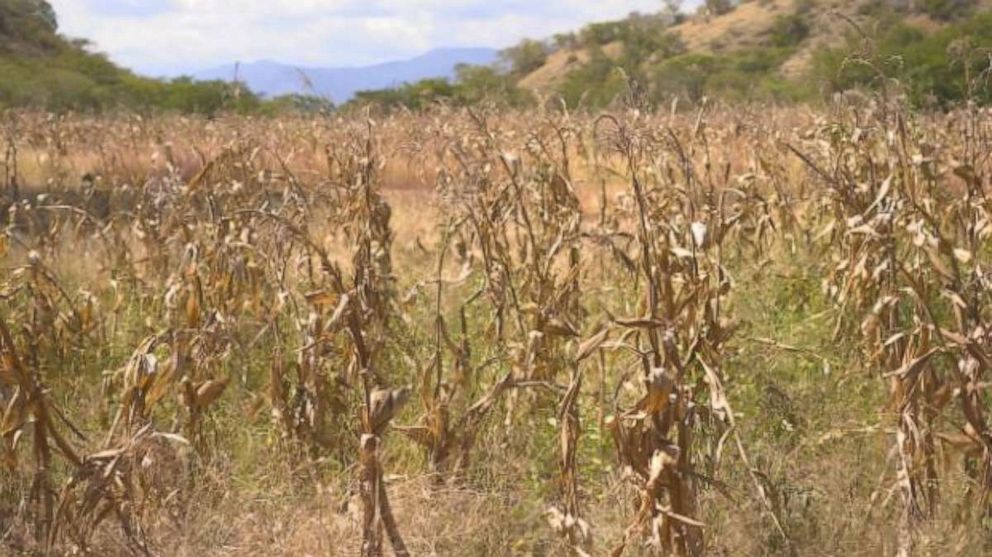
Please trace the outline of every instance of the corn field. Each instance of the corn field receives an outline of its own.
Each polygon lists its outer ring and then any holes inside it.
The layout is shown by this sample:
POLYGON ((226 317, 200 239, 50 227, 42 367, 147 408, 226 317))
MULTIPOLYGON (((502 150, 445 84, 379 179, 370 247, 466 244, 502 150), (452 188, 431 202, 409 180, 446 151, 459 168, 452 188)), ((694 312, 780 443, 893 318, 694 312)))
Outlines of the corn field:
POLYGON ((282 117, 275 119, 6 114, 0 126, 0 553, 15 555, 677 555, 985 555, 992 550, 992 428, 988 416, 992 352, 992 111, 972 105, 944 114, 919 113, 882 99, 816 109, 704 106, 690 111, 650 114, 631 109, 602 114, 438 108, 419 114, 282 117))

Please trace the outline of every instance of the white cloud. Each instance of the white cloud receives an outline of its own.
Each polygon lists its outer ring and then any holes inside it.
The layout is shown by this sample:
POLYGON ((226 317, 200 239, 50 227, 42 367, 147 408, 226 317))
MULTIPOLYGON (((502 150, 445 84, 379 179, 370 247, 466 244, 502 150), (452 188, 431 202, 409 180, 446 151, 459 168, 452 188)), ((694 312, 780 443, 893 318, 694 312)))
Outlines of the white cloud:
POLYGON ((50 0, 57 12, 63 32, 71 36, 88 38, 117 62, 149 74, 173 74, 236 61, 268 59, 303 65, 355 65, 413 56, 431 48, 446 46, 508 46, 525 37, 546 37, 554 33, 575 29, 588 22, 621 17, 634 10, 648 12, 661 9, 661 0, 506 0, 498 3, 492 0, 50 0))

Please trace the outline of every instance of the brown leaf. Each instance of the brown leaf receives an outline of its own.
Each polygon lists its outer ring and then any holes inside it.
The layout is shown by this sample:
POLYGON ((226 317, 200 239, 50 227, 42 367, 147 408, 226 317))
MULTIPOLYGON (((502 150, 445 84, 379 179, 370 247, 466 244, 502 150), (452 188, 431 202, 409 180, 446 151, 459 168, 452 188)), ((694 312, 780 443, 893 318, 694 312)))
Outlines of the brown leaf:
POLYGON ((607 338, 609 334, 609 328, 604 328, 604 329, 583 341, 579 344, 575 361, 580 362, 594 353, 603 343, 607 338))
POLYGON ((906 363, 897 370, 885 374, 884 377, 897 377, 902 380, 908 379, 910 376, 914 376, 921 371, 933 355, 941 350, 938 348, 930 348, 926 353, 906 363))
POLYGON ((202 409, 207 407, 213 402, 219 398, 226 388, 230 380, 229 376, 224 378, 215 380, 208 380, 202 383, 196 388, 195 397, 195 407, 202 409))

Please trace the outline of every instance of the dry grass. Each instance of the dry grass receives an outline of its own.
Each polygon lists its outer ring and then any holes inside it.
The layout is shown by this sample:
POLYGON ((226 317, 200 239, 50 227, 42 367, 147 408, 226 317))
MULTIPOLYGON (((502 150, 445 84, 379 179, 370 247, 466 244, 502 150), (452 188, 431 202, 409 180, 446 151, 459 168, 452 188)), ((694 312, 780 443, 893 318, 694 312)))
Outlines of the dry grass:
POLYGON ((762 38, 768 33, 777 17, 795 12, 795 0, 771 0, 769 1, 756 1, 743 3, 731 12, 717 16, 697 16, 673 28, 672 31, 678 33, 689 50, 701 52, 728 51, 748 46, 754 46, 762 43, 762 38))
POLYGON ((772 555, 985 554, 992 469, 986 373, 991 365, 989 265, 992 113, 974 107, 944 115, 914 114, 897 105, 878 102, 813 111, 710 106, 695 114, 559 114, 439 110, 370 122, 362 118, 264 120, 10 115, 5 121, 0 301, 0 549, 11 554, 167 555, 772 555))
MULTIPOLYGON (((524 89, 540 92, 550 90, 564 79, 569 72, 589 62, 592 56, 588 49, 563 49, 549 54, 544 65, 525 76, 519 81, 518 86, 524 89)), ((614 60, 619 59, 623 52, 623 44, 618 41, 603 46, 602 51, 607 57, 614 60)))

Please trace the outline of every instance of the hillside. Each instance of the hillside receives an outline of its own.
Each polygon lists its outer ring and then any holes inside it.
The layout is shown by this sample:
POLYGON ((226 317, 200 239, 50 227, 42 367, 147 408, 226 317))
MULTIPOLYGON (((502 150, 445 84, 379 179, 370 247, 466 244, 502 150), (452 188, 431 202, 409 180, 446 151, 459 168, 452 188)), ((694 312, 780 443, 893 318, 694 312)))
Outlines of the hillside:
POLYGON ((651 16, 633 16, 625 20, 595 24, 575 33, 559 37, 543 64, 520 77, 518 85, 536 93, 561 92, 570 88, 570 81, 595 85, 594 75, 606 76, 605 70, 590 67, 598 63, 611 62, 629 74, 641 73, 643 79, 653 79, 664 58, 679 58, 733 65, 742 59, 743 73, 756 70, 782 81, 797 80, 810 72, 815 54, 843 46, 858 24, 870 35, 877 32, 882 25, 889 27, 898 24, 932 34, 963 18, 967 14, 989 9, 992 5, 989 0, 929 1, 909 3, 898 0, 765 0, 743 2, 721 15, 713 15, 704 9, 664 24, 651 16), (635 58, 623 55, 630 37, 642 42, 649 36, 669 35, 679 42, 677 56, 661 56, 648 51, 635 58))
POLYGON ((230 80, 235 75, 253 91, 268 96, 277 96, 291 94, 312 94, 331 99, 336 103, 347 102, 359 91, 385 88, 426 79, 438 78, 453 79, 458 64, 487 65, 497 61, 498 51, 490 48, 444 48, 433 50, 411 59, 357 67, 298 67, 271 61, 259 61, 238 66, 230 65, 208 69, 194 74, 196 79, 217 80, 230 80))
MULTIPOLYGON (((551 88, 565 78, 569 72, 590 62, 592 55, 588 49, 580 48, 578 49, 564 49, 551 53, 543 65, 537 69, 523 76, 518 83, 520 87, 538 91, 551 88)), ((618 60, 623 52, 623 44, 617 40, 606 45, 602 49, 603 53, 611 60, 618 60)))

